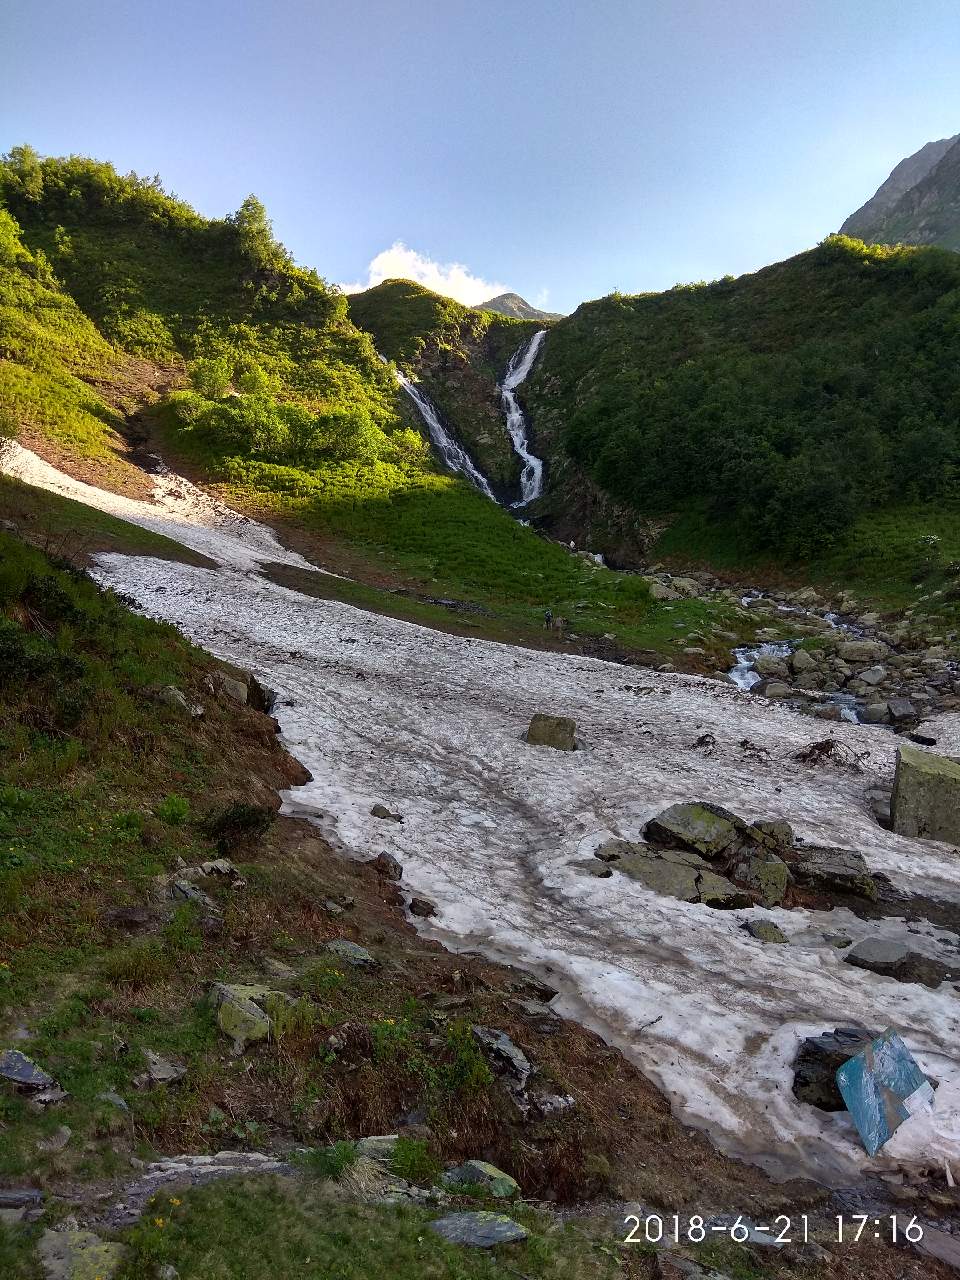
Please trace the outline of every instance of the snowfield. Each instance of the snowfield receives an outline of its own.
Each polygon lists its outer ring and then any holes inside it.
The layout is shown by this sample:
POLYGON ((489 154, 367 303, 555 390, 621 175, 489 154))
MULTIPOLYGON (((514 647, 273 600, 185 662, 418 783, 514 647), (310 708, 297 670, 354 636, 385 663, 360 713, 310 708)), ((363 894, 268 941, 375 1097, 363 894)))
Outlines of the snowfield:
MULTIPOLYGON (((927 924, 890 919, 865 924, 846 911, 718 911, 661 897, 616 872, 607 880, 579 875, 573 865, 609 837, 637 838, 646 820, 673 802, 705 798, 749 818, 785 818, 808 841, 856 848, 902 890, 960 902, 957 852, 943 844, 899 837, 876 826, 863 795, 866 786, 891 780, 897 742, 891 734, 857 725, 826 725, 717 681, 672 675, 443 634, 272 585, 257 570, 265 561, 304 562, 282 549, 271 532, 197 493, 198 518, 168 495, 184 482, 163 476, 158 508, 80 485, 20 451, 12 460, 25 478, 165 533, 219 562, 218 570, 113 554, 98 556, 96 576, 220 657, 251 669, 280 695, 276 710, 286 746, 313 772, 314 781, 287 794, 286 811, 311 818, 348 855, 366 860, 387 849, 405 866, 403 888, 434 900, 438 915, 416 926, 454 948, 470 949, 537 970, 562 992, 557 1006, 617 1044, 665 1091, 679 1117, 708 1130, 721 1150, 758 1162, 776 1176, 810 1175, 833 1184, 850 1182, 868 1161, 847 1113, 821 1114, 793 1098, 791 1063, 801 1037, 850 1023, 898 1030, 925 1070, 940 1081, 934 1112, 907 1120, 884 1150, 886 1156, 960 1159, 960 1026, 955 988, 901 984, 845 964, 825 935, 909 937, 912 946, 960 963, 957 937, 927 924), (571 754, 527 745, 521 736, 535 711, 574 716, 583 748, 571 754), (800 765, 790 757, 798 748, 827 734, 868 755, 861 772, 800 765), (774 919, 791 945, 765 945, 743 933, 746 917, 774 919), (403 824, 373 819, 369 808, 378 801, 403 814, 403 824), (712 755, 694 744, 707 731, 717 739, 712 755)), ((960 718, 954 717, 944 739, 960 743, 960 718)))

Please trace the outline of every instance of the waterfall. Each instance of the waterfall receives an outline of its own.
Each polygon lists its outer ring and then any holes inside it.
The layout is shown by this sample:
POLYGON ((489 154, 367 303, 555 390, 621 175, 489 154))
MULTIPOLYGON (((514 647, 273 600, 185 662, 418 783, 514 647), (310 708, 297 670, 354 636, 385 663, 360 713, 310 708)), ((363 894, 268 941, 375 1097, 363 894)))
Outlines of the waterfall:
POLYGON ((506 417, 507 428, 514 448, 523 463, 520 482, 521 497, 510 505, 514 508, 524 507, 541 495, 543 484, 543 461, 530 452, 528 441, 526 419, 515 394, 516 388, 527 378, 538 354, 546 332, 542 330, 537 332, 525 346, 521 346, 511 359, 501 387, 501 401, 506 417))
POLYGON ((463 475, 481 492, 492 501, 497 501, 489 483, 472 461, 464 448, 456 441, 442 422, 438 411, 428 397, 397 368, 396 375, 399 384, 415 405, 420 416, 426 426, 431 439, 449 469, 463 475))

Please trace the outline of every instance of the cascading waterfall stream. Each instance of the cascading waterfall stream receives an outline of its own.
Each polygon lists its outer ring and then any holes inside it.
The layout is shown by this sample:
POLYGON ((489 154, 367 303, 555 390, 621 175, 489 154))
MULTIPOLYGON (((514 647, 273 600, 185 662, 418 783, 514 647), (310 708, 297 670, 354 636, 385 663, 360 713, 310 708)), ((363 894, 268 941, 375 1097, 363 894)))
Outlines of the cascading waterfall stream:
POLYGON ((523 463, 520 481, 521 497, 510 505, 515 509, 525 506, 540 496, 543 486, 543 461, 532 453, 529 448, 526 419, 515 393, 517 387, 525 381, 536 359, 546 334, 546 329, 536 333, 527 344, 519 349, 511 359, 501 387, 501 402, 506 418, 507 428, 514 448, 523 463))
POLYGON ((427 427, 431 439, 449 469, 463 475, 481 492, 489 499, 496 502, 496 498, 487 480, 474 464, 465 450, 451 435, 442 422, 436 408, 425 394, 400 371, 396 369, 397 382, 414 403, 421 418, 427 427))

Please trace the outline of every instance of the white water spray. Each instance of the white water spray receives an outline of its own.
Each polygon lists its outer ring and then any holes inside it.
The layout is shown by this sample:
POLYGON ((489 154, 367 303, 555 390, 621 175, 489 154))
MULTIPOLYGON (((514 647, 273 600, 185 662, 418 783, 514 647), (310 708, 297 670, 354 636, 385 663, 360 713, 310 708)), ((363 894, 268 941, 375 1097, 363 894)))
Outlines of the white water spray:
POLYGON ((506 417, 507 428, 515 450, 523 464, 520 482, 521 494, 520 499, 511 504, 513 508, 524 507, 541 495, 543 484, 543 461, 531 453, 528 441, 526 420, 514 391, 528 376, 541 347, 546 331, 542 330, 536 333, 527 345, 520 348, 511 359, 501 388, 501 401, 506 417))
POLYGON ((451 470, 463 475, 481 492, 492 501, 497 501, 488 482, 472 461, 466 451, 452 436, 442 422, 436 408, 425 394, 397 368, 396 376, 400 386, 413 401, 421 418, 426 426, 432 441, 442 456, 445 464, 451 470))

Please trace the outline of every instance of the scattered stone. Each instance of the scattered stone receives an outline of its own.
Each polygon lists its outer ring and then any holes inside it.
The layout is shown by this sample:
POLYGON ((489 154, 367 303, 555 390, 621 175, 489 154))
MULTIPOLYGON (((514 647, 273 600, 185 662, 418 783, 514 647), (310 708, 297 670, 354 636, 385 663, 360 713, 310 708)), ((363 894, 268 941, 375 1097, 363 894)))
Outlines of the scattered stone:
POLYGON ((866 938, 854 945, 843 957, 844 962, 902 982, 915 982, 935 989, 950 974, 948 968, 932 958, 911 949, 901 941, 878 938, 866 938))
POLYGON ((129 1112, 129 1107, 126 1101, 116 1092, 112 1090, 105 1090, 97 1094, 97 1100, 105 1103, 125 1112, 129 1112))
POLYGON ((864 723, 877 724, 883 723, 887 720, 889 713, 889 708, 887 702, 877 702, 867 704, 863 709, 861 713, 861 718, 864 723))
POLYGON ((170 882, 169 892, 171 899, 191 902, 197 905, 206 914, 213 917, 218 917, 222 915, 222 911, 216 902, 207 894, 183 876, 177 876, 170 882))
POLYGON ((901 697, 893 697, 888 700, 888 710, 893 721, 898 722, 916 719, 919 713, 915 705, 910 699, 901 697))
POLYGON ((481 1160, 472 1159, 443 1174, 442 1181, 448 1187, 453 1188, 465 1186, 482 1188, 495 1198, 512 1198, 520 1193, 520 1185, 515 1179, 492 1164, 481 1160))
POLYGON ((764 839, 764 843, 778 849, 788 849, 792 847, 794 842, 794 833, 790 823, 782 819, 774 820, 759 820, 754 823, 752 829, 754 833, 759 832, 764 839))
POLYGON ((611 865, 597 861, 593 858, 576 860, 570 864, 576 874, 598 878, 612 878, 613 870, 611 865))
POLYGON ((353 967, 360 968, 375 968, 379 963, 367 949, 351 941, 341 939, 332 941, 327 943, 325 949, 328 953, 333 954, 353 967))
POLYGON ((436 915, 436 908, 435 904, 428 900, 420 897, 412 897, 409 904, 409 909, 412 915, 422 918, 429 918, 436 915))
POLYGON ((960 843, 960 761, 905 745, 898 750, 892 805, 893 829, 899 834, 960 843))
POLYGON ((906 735, 909 740, 920 745, 925 746, 932 747, 937 745, 937 738, 931 734, 920 731, 911 731, 906 735))
POLYGON ((779 700, 790 696, 793 692, 790 686, 781 681, 775 680, 771 680, 759 684, 753 687, 764 696, 772 700, 779 700))
POLYGON ((505 1215, 491 1212, 477 1211, 450 1214, 429 1224, 430 1229, 451 1243, 482 1248, 490 1248, 497 1245, 525 1240, 529 1234, 524 1228, 505 1215))
POLYGON ((786 944, 789 940, 776 923, 765 920, 751 920, 744 923, 743 928, 753 937, 762 942, 770 944, 786 944))
POLYGON ((384 1135, 370 1136, 359 1139, 355 1144, 357 1155, 373 1160, 378 1163, 388 1165, 392 1162, 400 1135, 384 1135))
POLYGON ((240 1054, 251 1044, 265 1039, 269 1036, 272 1024, 270 1016, 264 1006, 272 998, 285 999, 280 993, 273 992, 269 987, 252 984, 228 984, 216 982, 211 985, 209 999, 216 1009, 218 1027, 233 1040, 233 1052, 240 1054))
POLYGON ((9 1082, 19 1089, 31 1092, 57 1087, 55 1080, 21 1051, 8 1049, 0 1053, 0 1078, 9 1082))
POLYGON ((796 880, 813 888, 834 893, 850 894, 876 901, 879 895, 877 883, 868 870, 865 860, 859 852, 840 848, 813 846, 804 846, 799 860, 791 864, 791 870, 796 880))
POLYGON ((248 687, 246 683, 225 672, 221 672, 217 675, 215 683, 220 692, 230 700, 239 705, 246 706, 248 698, 248 687))
POLYGON ((526 1056, 505 1033, 496 1029, 482 1026, 474 1025, 472 1031, 474 1037, 487 1056, 501 1072, 507 1074, 516 1088, 523 1090, 533 1070, 533 1066, 526 1056))
POLYGON ((34 1208, 42 1204, 45 1194, 42 1190, 33 1188, 0 1188, 0 1208, 4 1209, 23 1208, 34 1208))
POLYGON ((857 664, 863 663, 867 664, 876 663, 884 659, 889 651, 887 645, 882 642, 874 640, 849 640, 840 644, 838 651, 839 657, 846 662, 857 664))
POLYGON ((37 1143, 37 1150, 47 1154, 57 1153, 65 1149, 72 1136, 72 1131, 67 1125, 61 1125, 50 1137, 37 1143))
POLYGON ((835 1075, 837 1069, 879 1036, 879 1032, 860 1028, 837 1028, 832 1032, 826 1032, 821 1035, 804 1039, 799 1047, 794 1063, 793 1093, 800 1101, 829 1112, 844 1111, 846 1106, 836 1082, 835 1075))
POLYGON ((134 933, 143 932, 158 923, 157 913, 151 907, 137 906, 125 906, 104 911, 100 918, 103 924, 111 928, 125 932, 134 933))
POLYGON ((276 706, 278 695, 274 690, 264 685, 254 676, 250 673, 247 685, 247 703, 251 708, 265 714, 270 714, 276 706))
POLYGON ((158 1267, 157 1274, 157 1280, 180 1280, 179 1273, 173 1265, 168 1263, 163 1263, 158 1267))
POLYGON ((523 998, 508 1001, 512 1008, 532 1024, 535 1029, 543 1034, 555 1034, 561 1029, 561 1021, 558 1014, 547 1004, 539 1000, 523 998))
POLYGON ((265 957, 263 960, 263 966, 267 973, 277 981, 291 981, 297 977, 297 971, 291 966, 282 961, 272 957, 265 957))
POLYGON ((139 1090, 153 1086, 175 1084, 186 1076, 186 1067, 181 1064, 169 1061, 149 1049, 145 1049, 142 1054, 146 1063, 147 1070, 132 1081, 139 1090))
POLYGON ((104 1241, 91 1231, 75 1230, 45 1230, 37 1246, 37 1252, 47 1280, 107 1280, 116 1275, 124 1259, 125 1249, 121 1244, 104 1241))
POLYGON ((799 649, 790 656, 790 667, 794 674, 798 674, 815 670, 817 666, 816 660, 810 654, 807 650, 799 649))
POLYGON ((531 720, 525 736, 525 741, 531 745, 545 746, 564 751, 572 751, 577 748, 575 721, 569 717, 536 713, 531 720))
POLYGON ((392 854, 383 851, 372 861, 372 865, 379 875, 386 879, 393 881, 401 880, 403 873, 403 868, 397 859, 392 854))
POLYGON ((871 686, 875 686, 880 684, 887 678, 887 673, 886 668, 881 665, 877 664, 860 672, 858 678, 862 682, 871 686))
POLYGON ((379 819, 393 821, 399 823, 403 823, 403 818, 401 814, 393 812, 382 804, 378 803, 373 805, 370 811, 371 815, 379 819))
POLYGON ((202 718, 204 714, 204 708, 198 704, 191 704, 183 693, 173 685, 169 685, 159 688, 154 695, 156 701, 193 718, 202 718))

